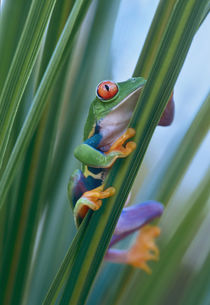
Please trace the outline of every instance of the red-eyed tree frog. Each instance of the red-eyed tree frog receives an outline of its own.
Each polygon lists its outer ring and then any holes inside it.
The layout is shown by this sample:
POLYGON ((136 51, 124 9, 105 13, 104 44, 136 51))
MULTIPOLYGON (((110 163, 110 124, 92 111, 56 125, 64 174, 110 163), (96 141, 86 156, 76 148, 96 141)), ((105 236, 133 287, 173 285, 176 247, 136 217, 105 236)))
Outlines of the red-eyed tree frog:
MULTIPOLYGON (((75 221, 78 227, 89 209, 96 210, 100 208, 103 199, 114 195, 115 191, 114 187, 110 187, 104 190, 104 181, 111 167, 118 158, 125 158, 130 155, 136 146, 135 142, 129 140, 136 134, 134 128, 127 128, 136 105, 139 96, 146 82, 144 78, 140 77, 136 77, 123 82, 116 83, 112 81, 103 81, 96 87, 96 97, 91 105, 84 130, 84 141, 81 145, 77 146, 74 152, 75 156, 82 164, 82 170, 76 170, 71 177, 68 188, 68 192, 71 205, 74 211, 75 221)), ((140 232, 133 247, 128 250, 121 250, 109 249, 106 255, 106 259, 116 262, 132 264, 149 272, 150 270, 145 261, 152 259, 157 259, 158 251, 153 239, 159 235, 159 227, 145 226, 140 232)), ((163 208, 162 204, 153 201, 137 204, 133 206, 124 208, 120 217, 109 247, 117 242, 129 234, 137 230, 156 217, 160 216, 163 212, 163 208)), ((163 126, 169 125, 173 119, 174 108, 172 96, 159 123, 163 126)))

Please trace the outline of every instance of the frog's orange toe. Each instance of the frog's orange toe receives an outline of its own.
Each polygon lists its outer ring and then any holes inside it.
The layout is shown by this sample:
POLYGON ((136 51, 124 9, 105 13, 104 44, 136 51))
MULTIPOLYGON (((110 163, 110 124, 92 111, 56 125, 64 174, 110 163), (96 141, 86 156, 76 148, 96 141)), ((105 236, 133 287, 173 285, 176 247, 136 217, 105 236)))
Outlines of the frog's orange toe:
POLYGON ((82 196, 82 198, 84 198, 90 202, 91 202, 93 207, 93 208, 91 209, 96 210, 100 208, 102 203, 101 199, 109 198, 115 194, 115 189, 114 187, 110 187, 105 190, 104 189, 104 184, 92 190, 85 192, 82 196))
POLYGON ((126 150, 129 155, 133 150, 137 149, 136 148, 136 143, 132 141, 130 142, 128 142, 125 147, 126 150))
POLYGON ((136 143, 132 141, 127 143, 124 147, 124 145, 127 140, 134 136, 136 132, 135 131, 133 128, 128 128, 125 132, 110 148, 106 153, 107 154, 111 153, 112 152, 118 152, 121 154, 117 157, 123 158, 129 155, 136 147, 136 143))

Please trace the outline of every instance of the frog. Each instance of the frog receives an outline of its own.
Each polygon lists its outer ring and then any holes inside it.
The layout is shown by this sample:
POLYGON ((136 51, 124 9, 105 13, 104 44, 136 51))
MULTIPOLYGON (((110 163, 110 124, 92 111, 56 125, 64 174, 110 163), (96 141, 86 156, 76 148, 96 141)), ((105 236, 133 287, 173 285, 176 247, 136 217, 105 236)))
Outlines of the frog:
MULTIPOLYGON (((75 170, 70 179, 68 186, 68 193, 71 206, 74 212, 75 225, 79 226, 89 210, 97 211, 100 208, 104 199, 113 196, 116 192, 113 185, 104 190, 106 178, 117 159, 126 158, 135 150, 136 144, 132 139, 135 135, 135 129, 128 127, 139 97, 147 81, 142 77, 134 77, 122 82, 116 82, 109 80, 105 80, 99 83, 96 89, 96 96, 90 106, 88 116, 85 125, 83 143, 77 146, 74 151, 74 156, 82 163, 82 168, 75 170)), ((150 226, 142 229, 135 245, 126 253, 120 250, 110 249, 113 245, 126 236, 143 227, 149 222, 162 214, 163 210, 162 204, 154 201, 148 201, 143 203, 137 204, 133 207, 124 207, 117 226, 106 255, 106 259, 111 261, 131 264, 149 272, 149 268, 146 262, 149 259, 156 259, 158 255, 158 250, 155 245, 154 240, 160 233, 158 228, 150 226), (134 262, 132 257, 136 257, 135 252, 143 253, 144 258, 134 262), (140 252, 138 246, 142 247, 142 239, 145 248, 140 252), (154 251, 153 255, 150 251, 154 251)), ((165 126, 170 125, 173 118, 173 101, 171 97, 167 106, 159 122, 160 125, 165 126)))

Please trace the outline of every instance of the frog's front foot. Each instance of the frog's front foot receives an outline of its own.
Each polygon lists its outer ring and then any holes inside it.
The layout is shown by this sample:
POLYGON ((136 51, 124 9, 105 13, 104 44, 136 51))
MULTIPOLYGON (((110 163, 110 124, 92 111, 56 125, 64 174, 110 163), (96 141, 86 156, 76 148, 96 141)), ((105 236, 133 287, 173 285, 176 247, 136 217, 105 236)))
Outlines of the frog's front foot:
POLYGON ((132 141, 131 141, 126 144, 125 143, 126 141, 135 135, 135 130, 132 128, 128 128, 125 132, 110 148, 106 153, 107 154, 109 154, 113 152, 119 153, 117 157, 120 158, 124 158, 128 156, 136 147, 136 143, 132 141))
POLYGON ((114 187, 110 187, 105 190, 104 189, 104 184, 100 186, 84 193, 77 202, 74 209, 74 214, 76 219, 75 219, 78 225, 80 224, 82 220, 85 216, 89 209, 96 210, 97 210, 101 207, 102 203, 102 199, 104 199, 113 196, 115 193, 115 189, 114 187))

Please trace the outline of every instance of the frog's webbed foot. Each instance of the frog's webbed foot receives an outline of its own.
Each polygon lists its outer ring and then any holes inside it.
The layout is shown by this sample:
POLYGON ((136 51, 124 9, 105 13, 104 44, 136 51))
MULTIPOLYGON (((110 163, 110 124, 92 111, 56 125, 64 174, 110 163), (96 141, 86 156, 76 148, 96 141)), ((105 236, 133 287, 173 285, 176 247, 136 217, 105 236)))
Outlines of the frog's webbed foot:
POLYGON ((156 245, 155 244, 155 238, 159 237, 160 231, 159 227, 155 226, 151 226, 147 225, 141 229, 136 239, 135 243, 128 252, 127 255, 127 263, 144 270, 148 273, 151 273, 151 270, 147 264, 148 259, 149 260, 158 260, 159 256, 159 251, 156 245))
POLYGON ((141 229, 139 233, 133 246, 128 250, 109 249, 106 254, 105 259, 117 263, 121 263, 128 264, 141 269, 147 272, 147 273, 151 273, 151 270, 147 264, 147 260, 158 260, 159 256, 159 251, 155 243, 155 239, 160 235, 160 229, 156 226, 151 226, 147 225, 141 229))
POLYGON ((150 269, 147 264, 147 260, 157 260, 159 253, 157 246, 155 244, 155 238, 159 236, 160 230, 158 227, 146 225, 149 222, 158 217, 162 214, 163 210, 163 205, 155 201, 149 201, 142 203, 138 204, 128 207, 124 208, 121 214, 109 246, 109 248, 105 256, 105 259, 116 263, 122 263, 129 264, 142 269, 149 273, 150 269), (113 245, 139 229, 140 229, 139 233, 136 239, 134 245, 130 249, 126 250, 110 249, 113 245))
POLYGON ((102 199, 104 199, 113 196, 115 193, 115 189, 114 187, 110 187, 105 190, 104 189, 104 184, 100 186, 84 193, 77 202, 74 209, 74 213, 76 220, 77 224, 80 224, 82 220, 85 216, 88 210, 90 209, 94 210, 94 211, 99 209, 101 207, 102 203, 102 199))
POLYGON ((135 135, 135 130, 132 128, 128 128, 123 135, 119 138, 117 140, 110 148, 106 153, 107 154, 114 152, 118 153, 117 156, 117 158, 124 158, 128 156, 136 147, 136 143, 132 141, 128 142, 124 147, 124 145, 126 141, 135 135))

